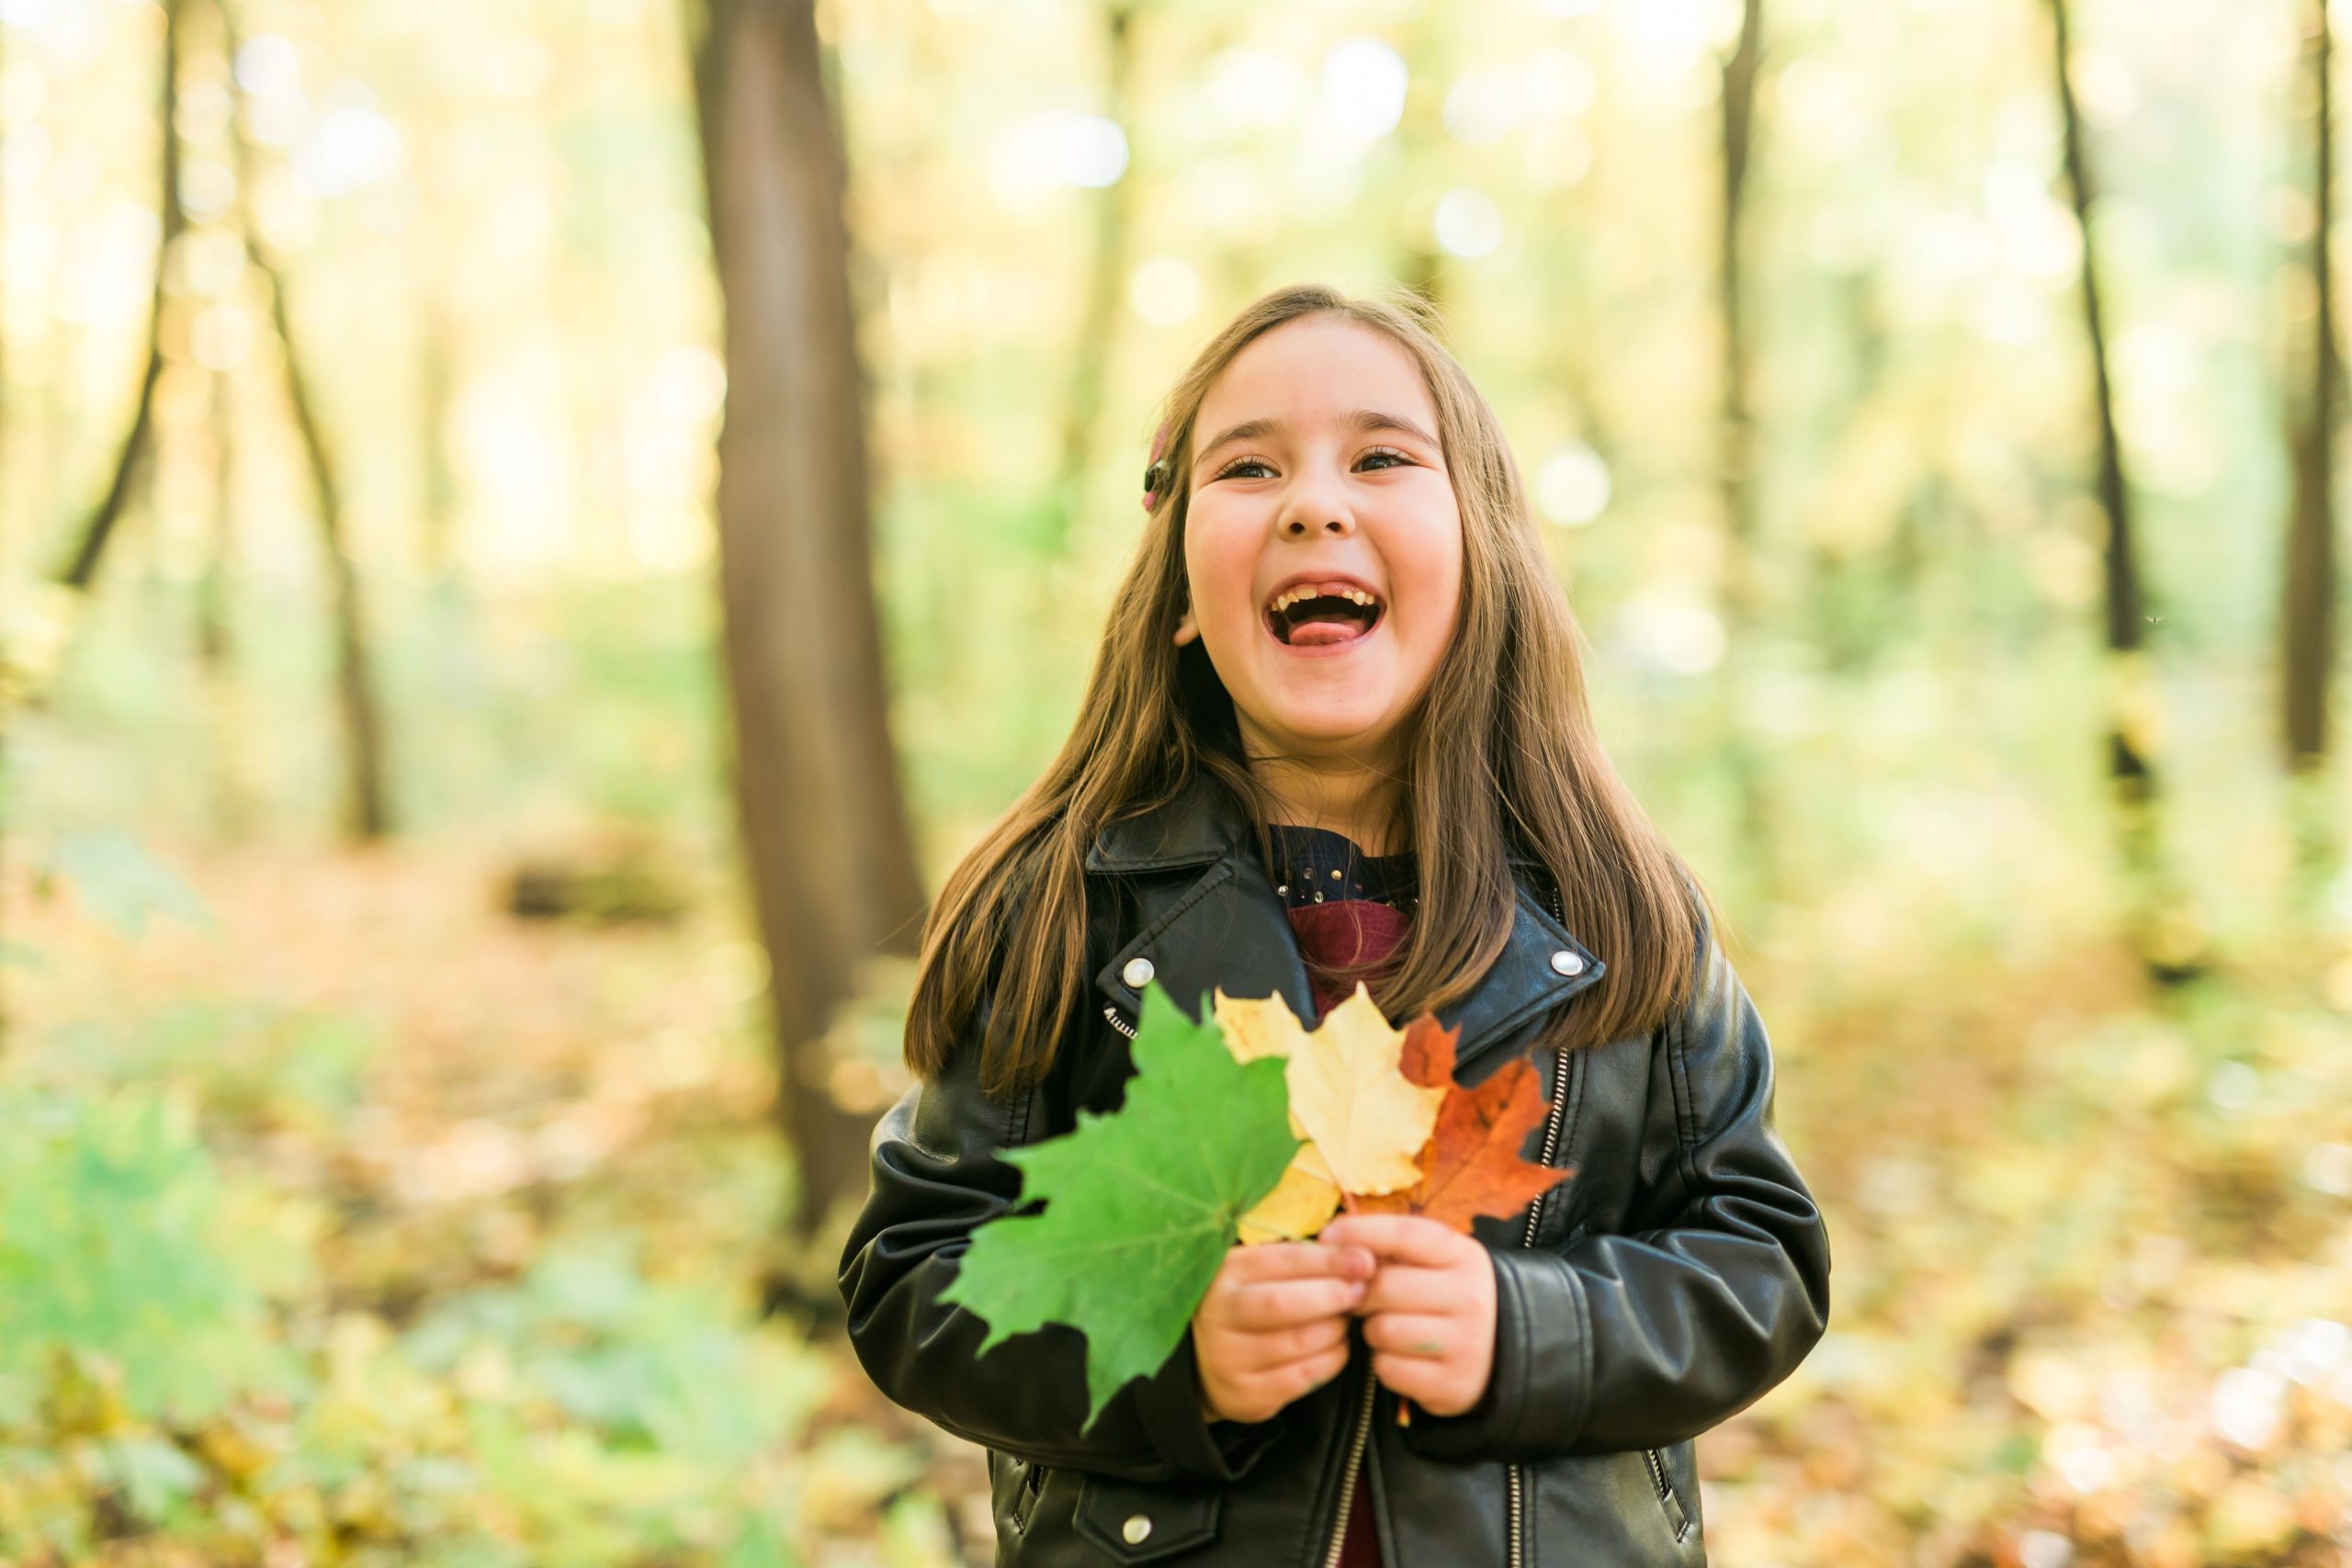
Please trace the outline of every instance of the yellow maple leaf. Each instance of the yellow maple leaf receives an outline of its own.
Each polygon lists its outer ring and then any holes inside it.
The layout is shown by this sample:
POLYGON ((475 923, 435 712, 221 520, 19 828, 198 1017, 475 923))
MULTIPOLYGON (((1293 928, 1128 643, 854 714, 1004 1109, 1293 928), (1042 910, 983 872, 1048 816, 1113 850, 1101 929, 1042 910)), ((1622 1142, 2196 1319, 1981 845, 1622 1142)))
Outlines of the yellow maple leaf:
MULTIPOLYGON (((1235 998, 1215 992, 1215 1015, 1231 1052, 1243 1062, 1270 1055, 1285 1057, 1292 1128, 1320 1152, 1325 1178, 1347 1192, 1374 1196, 1413 1185, 1420 1177, 1416 1156, 1430 1135, 1444 1090, 1413 1084, 1399 1069, 1404 1033, 1391 1027, 1360 981, 1354 993, 1329 1011, 1314 1032, 1306 1031, 1279 994, 1261 999, 1235 998)), ((1293 1199, 1319 1198, 1319 1192, 1303 1179, 1293 1199)))
MULTIPOLYGON (((1312 1139, 1303 1144, 1275 1189, 1238 1220, 1238 1238, 1245 1246, 1312 1237, 1340 1206, 1341 1193, 1312 1139)), ((1234 998, 1218 989, 1214 992, 1214 1015, 1229 1052, 1241 1063, 1270 1055, 1289 1058, 1309 1036, 1280 994, 1261 998, 1234 998)), ((1294 1110, 1289 1119, 1294 1134, 1307 1139, 1308 1134, 1294 1110)))
POLYGON ((1312 1141, 1302 1145, 1274 1190, 1238 1220, 1238 1239, 1245 1245, 1311 1238, 1340 1208, 1342 1195, 1312 1141))
POLYGON ((1245 1063, 1267 1055, 1288 1057, 1307 1039, 1307 1032, 1279 993, 1261 998, 1230 998, 1219 988, 1214 992, 1214 1014, 1228 1049, 1238 1061, 1245 1063))

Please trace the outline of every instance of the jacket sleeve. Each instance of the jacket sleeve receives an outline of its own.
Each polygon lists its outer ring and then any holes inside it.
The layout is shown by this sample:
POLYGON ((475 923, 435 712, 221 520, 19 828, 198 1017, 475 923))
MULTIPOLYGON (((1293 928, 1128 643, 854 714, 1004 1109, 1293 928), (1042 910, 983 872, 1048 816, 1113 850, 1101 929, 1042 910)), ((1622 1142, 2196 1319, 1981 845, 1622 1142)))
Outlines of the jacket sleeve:
POLYGON ((1497 1355, 1481 1404, 1453 1417, 1414 1420, 1408 1441, 1430 1456, 1535 1461, 1556 1455, 1669 1447, 1718 1425, 1756 1401, 1792 1371, 1826 1329, 1830 1260, 1825 1220, 1772 1123, 1774 1084, 1769 1037, 1750 998, 1711 934, 1702 935, 1691 1002, 1661 1032, 1652 1061, 1652 1124, 1670 1114, 1675 1153, 1638 1201, 1627 1234, 1585 1235, 1561 1250, 1497 1250, 1497 1355))
POLYGON ((1014 1337, 979 1355, 987 1325, 967 1308, 937 1300, 955 1275, 974 1227, 1015 1207, 1021 1174, 997 1152, 1044 1134, 1029 1124, 1042 1093, 993 1101, 977 1084, 978 1048, 989 1004, 985 998, 955 1056, 936 1081, 918 1082, 878 1122, 870 1145, 872 1189, 848 1239, 839 1275, 854 1351, 876 1386, 893 1401, 965 1438, 1037 1464, 1073 1468, 1143 1482, 1236 1479, 1275 1435, 1273 1424, 1209 1423, 1199 1411, 1196 1367, 1189 1333, 1156 1375, 1126 1385, 1087 1430, 1083 1337, 1062 1325, 1014 1337))

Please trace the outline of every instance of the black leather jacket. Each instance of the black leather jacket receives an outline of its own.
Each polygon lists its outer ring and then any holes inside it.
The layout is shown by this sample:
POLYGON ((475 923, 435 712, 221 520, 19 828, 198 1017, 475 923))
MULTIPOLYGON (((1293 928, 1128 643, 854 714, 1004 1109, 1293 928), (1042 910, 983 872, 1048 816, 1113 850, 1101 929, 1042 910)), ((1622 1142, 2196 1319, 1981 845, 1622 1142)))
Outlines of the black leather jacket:
MULTIPOLYGON (((1159 1373, 1119 1393, 1086 1434, 1082 1340, 1057 1325, 977 1355, 981 1321, 937 1300, 975 1226, 1016 1204, 1019 1173, 995 1152, 1070 1130, 1077 1110, 1110 1111, 1121 1100, 1140 984, 1156 978, 1190 1014, 1214 986, 1238 996, 1282 995, 1311 1020, 1309 982, 1284 910, 1222 791, 1204 782, 1169 807, 1106 828, 1087 858, 1090 959, 1100 1006, 1077 1021, 1045 1080, 1010 1105, 983 1096, 968 1050, 935 1082, 918 1084, 879 1121, 872 1144, 873 1187, 841 1263, 851 1340, 867 1372, 891 1399, 988 1449, 1001 1563, 1030 1568, 1157 1562, 1310 1568, 1335 1562, 1333 1535, 1356 1486, 1366 1486, 1388 1568, 1573 1563, 1628 1568, 1705 1562, 1692 1438, 1759 1398, 1798 1365, 1826 1326, 1830 1259, 1823 1217, 1772 1123, 1773 1072, 1767 1033, 1744 988, 1710 936, 1693 1002, 1657 1033, 1555 1055, 1541 1066, 1555 1111, 1525 1152, 1578 1172, 1512 1222, 1476 1222, 1498 1271, 1497 1345, 1488 1393, 1470 1412, 1396 1425, 1395 1398, 1373 1381, 1360 1333, 1347 1371, 1261 1424, 1203 1420, 1189 1336, 1159 1373)), ((1531 1043, 1544 1017, 1600 976, 1603 967, 1560 922, 1544 867, 1530 857, 1512 864, 1521 892, 1510 944, 1473 993, 1438 1016, 1460 1032, 1456 1077, 1473 1084, 1531 1043)))

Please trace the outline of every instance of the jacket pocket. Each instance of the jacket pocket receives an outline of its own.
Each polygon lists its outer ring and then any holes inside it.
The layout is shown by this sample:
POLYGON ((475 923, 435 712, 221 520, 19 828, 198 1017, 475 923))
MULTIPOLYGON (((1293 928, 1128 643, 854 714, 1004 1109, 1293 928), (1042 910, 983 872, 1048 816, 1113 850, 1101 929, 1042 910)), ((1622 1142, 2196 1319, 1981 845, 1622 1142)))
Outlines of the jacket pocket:
POLYGON ((1136 1484, 1091 1473, 1084 1477, 1075 1508, 1075 1526, 1079 1533, 1124 1563, 1151 1563, 1204 1547, 1216 1539, 1224 1491, 1221 1485, 1136 1484))

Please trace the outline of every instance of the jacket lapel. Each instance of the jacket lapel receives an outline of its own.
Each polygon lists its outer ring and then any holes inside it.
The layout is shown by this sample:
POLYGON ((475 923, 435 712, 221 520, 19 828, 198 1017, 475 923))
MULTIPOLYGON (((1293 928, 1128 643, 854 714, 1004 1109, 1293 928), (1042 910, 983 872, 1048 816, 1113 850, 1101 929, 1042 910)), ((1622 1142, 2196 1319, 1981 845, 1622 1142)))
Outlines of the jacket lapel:
MULTIPOLYGON (((1140 1017, 1141 989, 1130 977, 1161 986, 1191 1018, 1203 1016, 1216 988, 1236 997, 1261 998, 1279 993, 1301 1019, 1313 1018, 1310 982, 1289 918, 1252 851, 1246 828, 1213 780, 1200 778, 1168 806, 1104 828, 1086 858, 1089 872, 1120 874, 1202 866, 1199 877, 1119 950, 1094 977, 1099 991, 1133 1020, 1140 1017)), ((1606 970, 1599 959, 1555 919, 1529 886, 1532 856, 1512 857, 1518 891, 1511 931, 1501 953, 1469 995, 1436 1010, 1440 1024, 1459 1031, 1457 1070, 1599 979, 1606 970)))

